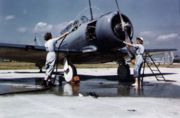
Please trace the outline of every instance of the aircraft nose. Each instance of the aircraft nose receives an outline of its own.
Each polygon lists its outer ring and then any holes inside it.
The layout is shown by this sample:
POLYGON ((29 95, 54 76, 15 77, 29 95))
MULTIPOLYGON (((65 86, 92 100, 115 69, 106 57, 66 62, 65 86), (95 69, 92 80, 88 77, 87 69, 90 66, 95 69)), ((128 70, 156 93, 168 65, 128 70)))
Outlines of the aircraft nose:
POLYGON ((125 40, 125 31, 131 40, 133 37, 133 32, 134 32, 133 30, 133 26, 131 22, 128 17, 123 14, 122 15, 122 20, 120 20, 120 18, 119 14, 115 14, 117 15, 114 15, 111 22, 112 22, 112 29, 115 36, 120 40, 125 40))
POLYGON ((133 27, 131 23, 131 22, 128 17, 122 14, 123 21, 122 24, 118 13, 119 12, 114 12, 103 16, 97 20, 96 25, 96 32, 97 44, 98 44, 100 48, 101 46, 104 51, 105 47, 107 49, 116 49, 121 48, 125 46, 122 42, 123 41, 126 39, 126 35, 125 35, 127 32, 127 36, 128 34, 130 40, 132 39, 133 35, 133 27))

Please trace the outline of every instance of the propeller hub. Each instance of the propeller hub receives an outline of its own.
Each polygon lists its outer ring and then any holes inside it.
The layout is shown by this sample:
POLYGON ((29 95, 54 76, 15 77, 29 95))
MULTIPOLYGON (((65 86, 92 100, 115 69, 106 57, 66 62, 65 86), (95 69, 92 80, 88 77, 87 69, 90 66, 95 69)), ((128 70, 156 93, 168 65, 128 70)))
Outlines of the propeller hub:
POLYGON ((125 38, 125 34, 124 29, 123 29, 121 24, 117 24, 116 26, 115 24, 114 31, 115 34, 119 39, 124 40, 125 38))

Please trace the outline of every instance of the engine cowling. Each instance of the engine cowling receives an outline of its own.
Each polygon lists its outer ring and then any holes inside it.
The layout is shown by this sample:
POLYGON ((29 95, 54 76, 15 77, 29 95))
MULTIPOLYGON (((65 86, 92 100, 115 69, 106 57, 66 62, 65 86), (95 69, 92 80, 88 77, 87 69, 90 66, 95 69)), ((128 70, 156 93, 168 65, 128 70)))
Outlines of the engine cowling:
MULTIPOLYGON (((115 13, 111 13, 103 15, 102 17, 97 20, 96 25, 96 32, 97 44, 100 50, 105 50, 121 48, 125 46, 126 45, 121 42, 125 40, 125 32, 123 31, 120 19, 119 14, 118 12, 113 12, 115 13)), ((131 22, 127 16, 123 14, 122 13, 122 17, 125 25, 124 24, 124 29, 127 33, 130 39, 134 38, 133 37, 133 26, 131 22)))

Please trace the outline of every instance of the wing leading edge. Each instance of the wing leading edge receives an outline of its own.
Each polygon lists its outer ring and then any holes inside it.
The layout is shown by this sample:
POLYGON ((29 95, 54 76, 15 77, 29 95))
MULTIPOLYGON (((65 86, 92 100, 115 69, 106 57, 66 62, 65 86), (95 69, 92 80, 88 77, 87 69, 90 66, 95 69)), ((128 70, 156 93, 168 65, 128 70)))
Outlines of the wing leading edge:
MULTIPOLYGON (((26 45, 20 44, 14 44, 0 43, 0 58, 24 62, 39 63, 44 64, 45 62, 46 54, 45 47, 43 46, 26 45)), ((77 54, 81 56, 79 58, 83 57, 83 55, 89 55, 85 57, 88 58, 95 58, 99 55, 103 55, 101 53, 99 54, 96 47, 92 45, 93 46, 87 46, 82 49, 83 50, 78 50, 60 49, 56 48, 56 51, 60 52, 59 59, 62 60, 66 54, 69 55, 77 54), (97 52, 97 55, 95 56, 92 55, 96 54, 97 52)), ((178 50, 176 49, 145 49, 145 54, 147 53, 152 54, 156 54, 164 52, 173 52, 178 50)), ((111 51, 110 53, 106 52, 110 56, 111 54, 111 59, 109 60, 117 60, 112 58, 115 54, 118 58, 117 54, 118 56, 119 54, 121 58, 122 56, 123 55, 128 55, 128 50, 125 48, 121 49, 119 49, 119 50, 112 53, 111 51)), ((97 59, 95 60, 98 60, 98 56, 97 59)), ((108 58, 107 55, 106 58, 108 58)), ((105 57, 102 58, 105 59, 105 57)), ((78 60, 81 61, 81 60, 82 59, 78 60)), ((108 61, 108 60, 109 59, 105 60, 108 61)), ((81 63, 83 63, 82 61, 81 63)))
MULTIPOLYGON (((41 62, 44 63, 45 61, 46 55, 46 51, 44 46, 27 45, 23 44, 16 44, 0 43, 0 58, 5 59, 7 59, 17 61, 26 62, 37 63, 41 62)), ((98 49, 94 46, 86 46, 82 50, 78 50, 62 49, 58 49, 57 47, 55 51, 60 53, 60 57, 59 59, 63 58, 63 54, 77 54, 90 53, 98 51, 96 50, 98 49)))

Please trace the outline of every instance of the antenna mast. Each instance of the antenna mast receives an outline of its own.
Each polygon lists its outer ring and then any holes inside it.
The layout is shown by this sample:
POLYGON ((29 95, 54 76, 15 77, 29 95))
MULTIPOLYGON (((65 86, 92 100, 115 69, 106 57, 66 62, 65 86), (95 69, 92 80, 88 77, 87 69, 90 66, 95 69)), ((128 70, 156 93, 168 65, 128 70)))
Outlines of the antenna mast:
POLYGON ((89 0, 89 4, 90 10, 91 20, 93 20, 93 14, 91 4, 91 0, 89 0))

